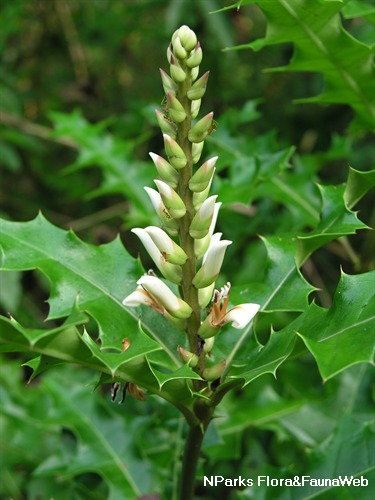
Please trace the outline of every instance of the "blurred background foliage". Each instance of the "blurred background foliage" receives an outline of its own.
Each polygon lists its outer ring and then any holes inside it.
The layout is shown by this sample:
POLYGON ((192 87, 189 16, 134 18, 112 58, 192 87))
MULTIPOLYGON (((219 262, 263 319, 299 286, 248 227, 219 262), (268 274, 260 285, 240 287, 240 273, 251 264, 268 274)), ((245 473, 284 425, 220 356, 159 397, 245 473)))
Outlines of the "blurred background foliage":
MULTIPOLYGON (((0 111, 1 217, 22 221, 31 220, 40 209, 48 219, 60 227, 71 228, 85 241, 98 244, 110 241, 119 233, 130 254, 140 254, 147 269, 149 262, 129 228, 149 224, 154 216, 142 186, 152 184, 154 169, 147 152, 162 153, 163 146, 153 109, 162 107, 163 92, 157 68, 166 68, 166 48, 172 32, 183 23, 195 29, 204 51, 201 73, 210 69, 209 85, 202 111, 214 110, 218 129, 208 138, 204 156, 219 154, 218 175, 213 187, 223 205, 218 225, 225 237, 234 241, 223 266, 222 281, 229 279, 238 285, 260 280, 265 268, 265 249, 257 235, 295 235, 317 225, 321 201, 317 184, 339 184, 346 181, 349 166, 362 171, 371 170, 375 149, 371 133, 349 131, 354 112, 349 106, 328 104, 296 104, 292 101, 321 93, 324 81, 319 73, 265 72, 267 68, 287 65, 293 53, 292 43, 274 45, 257 52, 249 50, 227 51, 223 49, 255 41, 266 33, 266 18, 256 3, 223 12, 211 13, 233 2, 213 0, 1 0, 0 51, 0 111)), ((368 415, 370 377, 366 371, 358 382, 354 369, 321 387, 318 373, 309 356, 280 370, 279 383, 266 377, 236 398, 228 399, 227 413, 238 402, 257 401, 259 416, 253 415, 251 429, 244 416, 235 430, 229 428, 218 438, 213 430, 205 458, 214 473, 236 475, 239 459, 243 468, 280 467, 300 461, 306 447, 312 447, 324 441, 346 403, 343 386, 351 386, 350 406, 358 400, 358 414, 368 415), (315 436, 305 437, 304 420, 318 418, 315 436), (303 381, 298 379, 300 369, 309 374, 303 381), (292 415, 289 420, 277 420, 280 414, 292 415)), ((14 498, 23 498, 27 482, 31 499, 41 486, 57 498, 89 498, 90 486, 99 484, 95 498, 106 498, 108 491, 98 475, 68 470, 68 458, 76 446, 73 435, 51 417, 51 393, 63 396, 59 372, 42 386, 32 386, 25 401, 17 384, 6 383, 6 415, 14 420, 3 420, 3 432, 12 438, 4 470, 17 470, 16 476, 3 476, 7 488, 0 493, 13 492, 14 498), (36 445, 25 442, 21 424, 31 416, 31 428, 36 426, 46 439, 43 452, 22 458, 22 449, 36 445), (56 496, 56 470, 69 487, 60 497, 56 496), (42 429, 44 415, 48 415, 48 425, 42 429), (35 403, 43 400, 43 411, 35 403), (60 446, 59 456, 53 451, 60 446)), ((340 265, 347 274, 365 272, 373 268, 374 236, 369 230, 330 244, 315 253, 301 271, 320 290, 310 297, 328 308, 339 279, 340 265)), ((11 312, 21 322, 41 327, 47 312, 48 283, 36 272, 3 274, 0 298, 2 312, 11 312)), ((162 442, 176 438, 177 414, 162 407, 158 419, 168 424, 148 441, 139 436, 129 459, 136 469, 139 457, 152 460, 156 450, 161 450, 166 479, 173 466, 162 442)), ((357 40, 373 44, 375 16, 371 0, 346 2, 342 17, 344 28, 357 40)), ((375 215, 370 193, 357 206, 362 221, 373 227, 375 215)), ((98 393, 94 413, 111 413, 116 421, 121 410, 108 409, 98 393)), ((142 406, 132 401, 130 411, 137 412, 141 427, 151 425, 142 406)), ((293 316, 280 314, 272 317, 274 328, 286 325, 293 316)), ((23 375, 9 362, 9 376, 16 381, 23 375)), ((148 478, 149 484, 162 472, 156 463, 148 478)), ((78 375, 65 370, 65 378, 75 385, 78 375)), ((160 401, 150 411, 159 412, 160 401)), ((84 374, 79 384, 88 384, 84 374)), ((36 439, 29 429, 28 439, 36 439)))

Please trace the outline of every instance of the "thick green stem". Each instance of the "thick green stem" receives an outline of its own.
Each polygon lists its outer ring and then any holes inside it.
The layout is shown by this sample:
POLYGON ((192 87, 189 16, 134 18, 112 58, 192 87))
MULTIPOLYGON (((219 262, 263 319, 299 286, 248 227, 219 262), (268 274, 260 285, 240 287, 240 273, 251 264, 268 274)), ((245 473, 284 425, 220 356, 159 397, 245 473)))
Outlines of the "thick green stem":
POLYGON ((196 471, 202 444, 205 432, 203 425, 189 427, 189 432, 185 443, 185 447, 182 466, 182 470, 180 488, 180 500, 192 500, 194 496, 196 471))

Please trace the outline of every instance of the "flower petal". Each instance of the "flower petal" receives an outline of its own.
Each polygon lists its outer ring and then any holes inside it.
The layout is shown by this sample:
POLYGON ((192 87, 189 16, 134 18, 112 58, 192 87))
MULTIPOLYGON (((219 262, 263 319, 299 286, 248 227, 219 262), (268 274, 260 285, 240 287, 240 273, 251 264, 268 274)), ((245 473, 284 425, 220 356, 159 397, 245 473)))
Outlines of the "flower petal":
POLYGON ((230 310, 225 316, 223 320, 223 324, 228 323, 232 323, 232 326, 237 329, 244 329, 257 313, 260 308, 260 304, 246 303, 237 306, 230 310))

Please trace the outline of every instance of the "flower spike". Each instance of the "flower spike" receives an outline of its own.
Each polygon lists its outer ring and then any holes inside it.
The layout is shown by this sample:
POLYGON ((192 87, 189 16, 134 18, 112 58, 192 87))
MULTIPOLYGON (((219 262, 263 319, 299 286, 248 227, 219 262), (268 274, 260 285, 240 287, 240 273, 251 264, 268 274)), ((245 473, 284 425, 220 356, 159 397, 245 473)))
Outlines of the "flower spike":
MULTIPOLYGON (((215 282, 219 274, 227 247, 232 243, 228 240, 221 240, 222 233, 214 231, 221 203, 216 201, 217 195, 209 195, 218 157, 214 156, 195 168, 200 161, 205 140, 216 127, 212 111, 201 118, 198 116, 209 78, 209 71, 199 76, 199 69, 203 55, 201 46, 194 32, 187 25, 183 25, 174 32, 166 52, 169 65, 169 74, 160 70, 165 97, 162 103, 162 110, 156 110, 157 120, 163 135, 165 158, 154 153, 149 154, 157 170, 156 189, 144 187, 156 212, 160 218, 162 227, 151 226, 132 229, 141 241, 163 277, 178 286, 176 293, 163 281, 150 272, 139 279, 137 289, 126 297, 122 303, 127 307, 146 305, 161 314, 186 334, 187 339, 179 340, 177 349, 182 360, 200 376, 199 387, 203 387, 202 395, 209 400, 216 387, 220 382, 226 367, 225 360, 210 366, 206 362, 214 347, 214 338, 224 325, 229 324, 236 329, 245 328, 261 307, 257 304, 241 304, 229 309, 228 305, 230 288, 229 283, 219 290, 215 290, 215 282)), ((141 394, 132 389, 135 396, 142 398, 141 394)))

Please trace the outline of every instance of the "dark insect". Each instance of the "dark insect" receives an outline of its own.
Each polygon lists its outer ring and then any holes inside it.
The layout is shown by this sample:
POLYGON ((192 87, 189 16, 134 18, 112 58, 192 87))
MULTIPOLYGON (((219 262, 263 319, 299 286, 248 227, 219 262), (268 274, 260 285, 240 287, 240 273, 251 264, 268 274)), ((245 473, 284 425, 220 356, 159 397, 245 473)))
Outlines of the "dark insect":
POLYGON ((201 353, 204 345, 205 343, 204 339, 202 339, 202 338, 198 336, 198 343, 197 350, 197 354, 199 357, 201 353))
POLYGON ((209 130, 208 135, 210 135, 216 131, 218 124, 219 123, 215 120, 213 120, 211 126, 209 130))
MULTIPOLYGON (((118 393, 121 387, 121 383, 120 382, 116 382, 112 384, 111 389, 111 398, 113 402, 115 401, 118 393)), ((125 401, 126 393, 128 385, 128 382, 127 382, 125 383, 124 383, 121 394, 121 399, 119 402, 119 404, 121 404, 125 401)))

